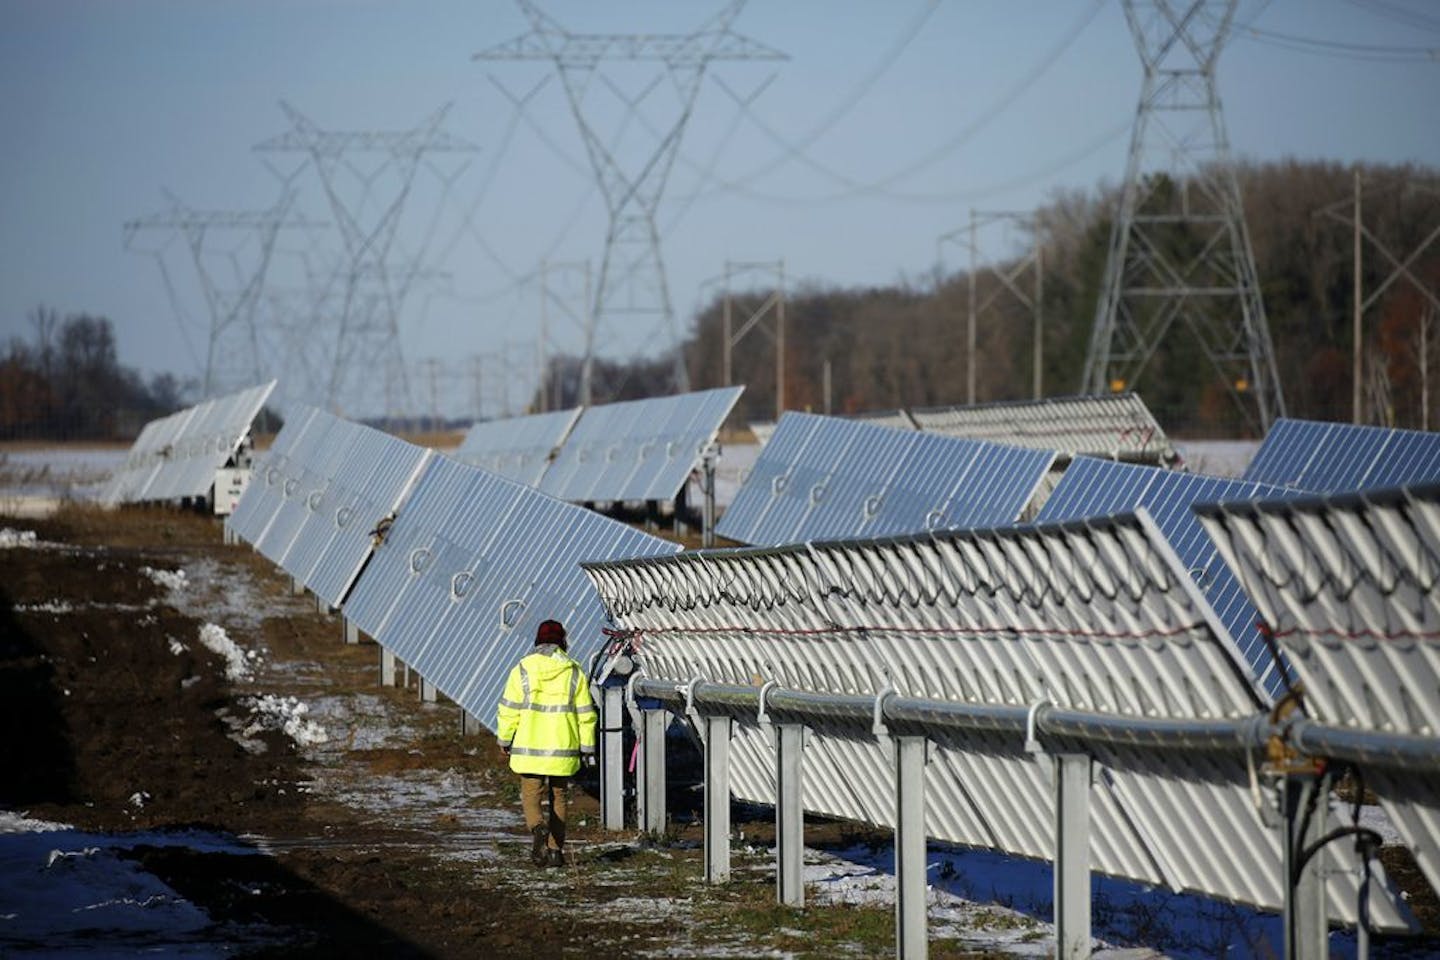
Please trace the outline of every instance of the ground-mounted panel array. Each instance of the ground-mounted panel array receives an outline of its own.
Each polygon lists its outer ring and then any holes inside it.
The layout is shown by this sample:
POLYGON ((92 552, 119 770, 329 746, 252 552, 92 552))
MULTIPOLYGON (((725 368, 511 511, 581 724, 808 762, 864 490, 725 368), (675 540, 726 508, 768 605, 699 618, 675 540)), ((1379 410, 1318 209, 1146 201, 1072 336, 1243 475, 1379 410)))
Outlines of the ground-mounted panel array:
POLYGON ((915 409, 908 412, 921 430, 948 435, 1055 451, 1066 458, 1083 455, 1156 465, 1167 465, 1178 461, 1178 454, 1151 411, 1138 394, 1126 393, 1109 395, 1065 397, 975 405, 915 409))
POLYGON ((624 402, 585 408, 538 487, 544 494, 573 503, 625 501, 671 501, 676 499, 707 448, 714 443, 720 429, 738 399, 744 387, 730 387, 673 396, 624 402))
POLYGON ((533 487, 538 487, 544 475, 558 455, 582 411, 578 408, 476 423, 467 433, 461 444, 452 455, 454 459, 471 464, 533 487))
POLYGON ((1380 427, 1288 419, 1280 419, 1272 426, 1244 474, 1244 479, 1315 493, 1342 493, 1348 491, 1389 488, 1421 483, 1440 482, 1440 434, 1380 427))
MULTIPOLYGON (((646 676, 695 686, 695 682, 774 688, 769 703, 789 692, 875 697, 877 719, 887 696, 1022 712, 1041 704, 1118 721, 1239 722, 1264 715, 1269 702, 1153 520, 1144 514, 1078 523, 945 532, 916 537, 690 553, 672 557, 585 565, 614 622, 637 640, 646 676)), ((1255 806, 1246 754, 1222 743, 1179 751, 1150 750, 1139 740, 1091 745, 1098 768, 1092 787, 1090 862, 1099 872, 1276 910, 1285 900, 1282 841, 1255 806)), ((1023 731, 1003 732, 978 725, 928 735, 936 749, 925 768, 926 833, 941 839, 1039 859, 1053 856, 1051 770, 1026 746, 1023 731)), ((805 756, 804 809, 893 827, 892 761, 872 725, 812 718, 805 756)), ((771 733, 756 716, 738 718, 731 746, 733 788, 744 800, 777 803, 771 733)), ((1336 844, 1326 850, 1329 915, 1356 921, 1361 871, 1352 848, 1336 844)), ((1379 873, 1367 894, 1371 920, 1384 929, 1409 929, 1411 917, 1379 873)))
POLYGON ((1204 476, 1080 456, 1073 461, 1035 519, 1039 522, 1054 522, 1085 519, 1130 512, 1142 507, 1149 511, 1232 638, 1261 686, 1273 697, 1282 687, 1282 669, 1256 626, 1256 611, 1251 601, 1216 550, 1192 509, 1195 503, 1234 499, 1284 498, 1295 494, 1291 491, 1250 481, 1204 476))
POLYGON ((1054 453, 876 426, 863 422, 793 412, 785 414, 717 528, 719 535, 746 544, 769 545, 848 537, 884 536, 1010 522, 1020 518, 1053 462, 1054 453))
POLYGON ((342 607, 345 616, 476 718, 490 726, 509 669, 532 645, 540 621, 559 619, 570 633, 570 654, 583 663, 601 645, 604 613, 578 563, 583 560, 668 554, 680 547, 584 509, 549 497, 525 485, 439 455, 430 459, 342 607))
POLYGON ((102 503, 150 502, 205 497, 211 490, 218 470, 237 455, 255 420, 275 386, 275 380, 231 394, 215 398, 145 424, 120 468, 101 493, 102 503))
MULTIPOLYGON (((1201 520, 1244 584, 1294 669, 1305 714, 1323 723, 1363 733, 1381 733, 1419 742, 1440 737, 1440 486, 1430 486, 1263 504, 1223 503, 1200 507, 1201 520)), ((1375 793, 1432 886, 1440 891, 1440 775, 1376 750, 1372 762, 1359 764, 1360 782, 1375 793)))

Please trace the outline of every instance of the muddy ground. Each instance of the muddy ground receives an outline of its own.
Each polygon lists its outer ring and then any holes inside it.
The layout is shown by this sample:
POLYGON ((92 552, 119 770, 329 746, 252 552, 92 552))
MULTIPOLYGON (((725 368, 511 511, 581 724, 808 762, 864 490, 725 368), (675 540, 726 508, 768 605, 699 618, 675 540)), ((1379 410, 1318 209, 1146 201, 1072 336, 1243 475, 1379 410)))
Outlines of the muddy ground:
MULTIPOLYGON (((570 865, 543 871, 530 866, 515 784, 487 733, 462 737, 455 705, 421 703, 414 689, 381 688, 376 645, 343 645, 340 622, 290 592, 288 579, 246 546, 224 546, 214 519, 162 510, 97 511, 71 507, 49 520, 0 521, 0 526, 33 530, 46 545, 0 552, 0 807, 91 831, 175 838, 173 842, 139 844, 126 853, 210 918, 197 942, 213 955, 269 957, 893 956, 893 911, 876 900, 797 911, 776 906, 768 846, 773 832, 766 811, 735 807, 734 882, 720 888, 702 884, 698 786, 672 773, 673 830, 657 839, 599 831, 594 782, 580 782, 574 790, 570 865), (255 701, 264 696, 294 697, 309 710, 295 721, 300 737, 261 724, 255 701), (225 661, 198 640, 204 624, 218 625, 249 657, 245 676, 227 681, 225 661), (186 836, 226 837, 230 846, 189 844, 186 836)), ((988 905, 960 917, 930 948, 936 957, 1045 956, 1049 928, 1025 914, 988 905)), ((813 823, 805 837, 811 849, 888 843, 888 837, 852 825, 813 823)), ((56 948, 6 937, 0 924, 0 955, 56 948)), ((126 947, 170 950, 163 938, 126 947)))
MULTIPOLYGON (((877 904, 802 912, 776 907, 764 844, 771 826, 737 809, 736 831, 751 838, 736 849, 735 882, 720 890, 703 886, 699 827, 688 820, 700 796, 677 776, 671 804, 678 825, 658 845, 598 830, 595 784, 581 781, 574 790, 570 866, 545 871, 530 866, 514 782, 488 735, 460 736, 458 707, 420 702, 414 689, 380 688, 376 645, 344 646, 339 621, 316 610, 313 599, 291 596, 287 579, 246 546, 222 546, 220 526, 211 518, 158 510, 97 511, 71 508, 48 520, 0 521, 0 526, 32 530, 47 547, 0 550, 0 797, 0 807, 98 832, 201 830, 227 836, 248 851, 197 852, 181 842, 139 846, 129 854, 210 916, 213 944, 229 955, 438 957, 883 955, 893 950, 891 910, 877 904), (254 699, 267 694, 298 697, 327 740, 302 747, 280 729, 255 730, 254 699), (244 679, 226 681, 224 660, 197 641, 204 623, 219 624, 238 647, 257 652, 244 679)), ((832 826, 836 842, 853 843, 865 831, 832 826)), ((976 956, 986 952, 957 945, 935 955, 976 956)), ((0 942, 0 953, 43 945, 0 942)))

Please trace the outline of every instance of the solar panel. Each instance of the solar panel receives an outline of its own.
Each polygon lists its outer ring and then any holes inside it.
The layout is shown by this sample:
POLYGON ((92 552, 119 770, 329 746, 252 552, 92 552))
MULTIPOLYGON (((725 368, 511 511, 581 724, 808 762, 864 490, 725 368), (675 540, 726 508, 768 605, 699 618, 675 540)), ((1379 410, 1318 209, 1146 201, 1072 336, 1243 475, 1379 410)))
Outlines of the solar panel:
POLYGON ((717 527, 718 534, 742 543, 775 544, 860 536, 882 536, 966 526, 1012 522, 1021 515, 1054 459, 1054 453, 874 426, 866 422, 787 412, 717 527))
POLYGON ((339 606, 372 550, 372 534, 384 518, 398 511, 433 451, 411 444, 377 430, 317 411, 304 449, 292 452, 288 472, 301 478, 293 496, 285 499, 260 541, 266 545, 262 550, 331 607, 339 606))
POLYGON ((474 465, 533 487, 538 487, 542 477, 553 461, 581 413, 581 407, 572 409, 477 423, 469 431, 459 447, 452 455, 455 459, 474 465))
POLYGON ((547 494, 571 502, 674 500, 705 450, 713 442, 744 387, 729 387, 681 395, 624 402, 585 409, 538 488, 547 494))
POLYGON ((300 413, 287 419, 268 450, 257 456, 250 481, 225 524, 237 535, 251 544, 257 543, 284 502, 292 454, 304 443, 304 436, 316 420, 324 421, 322 413, 314 408, 304 408, 300 413))
POLYGON ((539 621, 558 618, 569 630, 571 655, 583 663, 600 645, 605 613, 578 564, 582 560, 655 555, 676 552, 680 547, 486 471, 437 455, 430 460, 390 529, 343 605, 344 615, 478 719, 490 725, 509 669, 531 646, 539 621))
MULTIPOLYGON (((1266 705, 1228 639, 1217 634, 1202 598, 1185 584, 1186 569, 1157 528, 1140 517, 1124 516, 1070 524, 955 531, 900 538, 700 552, 584 565, 617 624, 636 633, 646 677, 684 683, 694 679, 752 687, 774 681, 780 690, 905 698, 1018 709, 1042 703, 1103 716, 1187 721, 1241 720, 1262 715, 1266 705)), ((1097 761, 1092 793, 1090 862, 1100 872, 1278 910, 1286 895, 1280 834, 1255 810, 1245 752, 1227 746, 1186 751, 1147 750, 1086 742, 1097 761)), ((1054 797, 1048 765, 1024 749, 1022 733, 925 728, 935 748, 926 766, 926 831, 932 837, 1045 859, 1053 856, 1054 797)), ((804 808, 893 826, 893 770, 889 744, 872 736, 870 725, 821 720, 806 716, 804 808)), ((731 744, 732 787, 741 798, 769 804, 776 800, 770 731, 742 713, 731 744)), ((1335 844, 1326 849, 1329 910, 1354 922, 1359 879, 1352 847, 1335 844)), ((1379 874, 1369 902, 1372 918, 1389 929, 1405 929, 1408 918, 1379 874)))
POLYGON ((1132 512, 1143 505, 1150 513, 1228 631, 1264 689, 1273 697, 1282 687, 1281 678, 1266 645, 1256 627, 1256 610, 1220 557, 1191 509, 1194 503, 1224 500, 1247 500, 1293 496, 1293 491, 1244 480, 1209 477, 1080 456, 1073 461, 1035 519, 1039 523, 1099 517, 1132 512))
MULTIPOLYGON (((1440 732, 1440 589, 1440 486, 1428 486, 1335 497, 1313 497, 1266 505, 1222 503, 1199 509, 1200 517, 1228 562, 1252 594, 1303 685, 1305 713, 1320 722, 1353 730, 1432 739, 1440 732)), ((1375 749, 1373 763, 1363 764, 1364 785, 1374 792, 1431 885, 1440 891, 1440 776, 1417 765, 1384 761, 1384 750, 1375 749)))
POLYGON ((190 497, 204 497, 210 492, 217 471, 236 455, 256 416, 275 387, 275 380, 226 396, 212 399, 145 424, 122 465, 100 496, 107 503, 175 500, 190 497))
POLYGON ((1070 456, 1088 455, 1161 465, 1175 462, 1179 457, 1160 425, 1138 394, 1084 396, 911 410, 909 414, 921 430, 1033 448, 1052 450, 1070 456))
POLYGON ((1275 422, 1244 474, 1245 479, 1319 493, 1330 493, 1440 481, 1440 434, 1361 425, 1282 419, 1275 422))

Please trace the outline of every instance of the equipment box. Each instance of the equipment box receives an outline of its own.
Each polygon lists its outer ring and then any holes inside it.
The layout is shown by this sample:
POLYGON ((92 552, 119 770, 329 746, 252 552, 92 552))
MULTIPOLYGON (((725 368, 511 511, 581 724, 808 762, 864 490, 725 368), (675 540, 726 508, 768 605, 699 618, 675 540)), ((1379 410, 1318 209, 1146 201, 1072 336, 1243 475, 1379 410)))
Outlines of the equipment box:
POLYGON ((221 516, 227 516, 231 514, 249 482, 251 475, 250 468, 225 468, 216 471, 213 502, 214 514, 221 516))

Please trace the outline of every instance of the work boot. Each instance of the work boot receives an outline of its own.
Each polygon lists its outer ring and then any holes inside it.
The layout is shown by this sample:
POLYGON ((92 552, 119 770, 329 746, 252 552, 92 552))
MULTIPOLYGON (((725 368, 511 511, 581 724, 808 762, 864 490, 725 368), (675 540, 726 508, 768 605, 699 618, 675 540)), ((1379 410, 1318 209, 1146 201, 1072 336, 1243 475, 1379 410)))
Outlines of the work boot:
POLYGON ((531 830, 533 841, 531 855, 532 862, 537 866, 544 866, 548 863, 547 846, 549 833, 548 828, 545 824, 538 824, 531 830))
POLYGON ((547 865, 551 867, 560 867, 564 866, 566 862, 566 858, 563 852, 558 849, 549 849, 547 859, 547 865))

